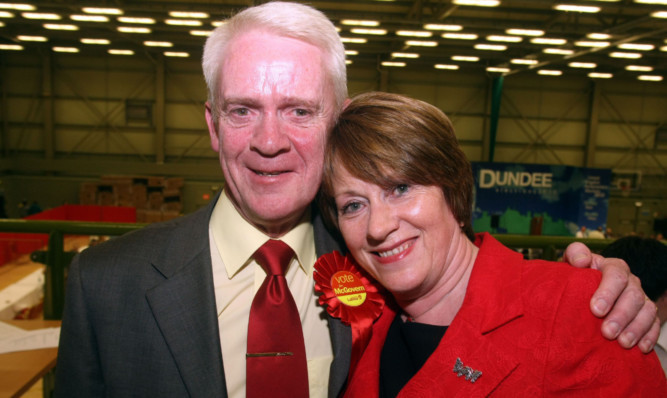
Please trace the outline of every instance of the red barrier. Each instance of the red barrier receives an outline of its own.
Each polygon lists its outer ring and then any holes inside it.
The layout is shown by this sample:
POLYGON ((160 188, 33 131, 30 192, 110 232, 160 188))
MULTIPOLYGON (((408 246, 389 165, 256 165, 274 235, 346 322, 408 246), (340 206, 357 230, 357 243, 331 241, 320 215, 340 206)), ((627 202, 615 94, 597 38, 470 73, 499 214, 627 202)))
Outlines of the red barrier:
MULTIPOLYGON (((123 223, 136 223, 136 208, 132 207, 85 205, 64 205, 25 217, 25 219, 34 220, 58 220, 123 223)), ((13 233, 0 233, 0 266, 4 264, 12 261, 23 255, 42 248, 48 244, 48 234, 20 233, 13 233)))

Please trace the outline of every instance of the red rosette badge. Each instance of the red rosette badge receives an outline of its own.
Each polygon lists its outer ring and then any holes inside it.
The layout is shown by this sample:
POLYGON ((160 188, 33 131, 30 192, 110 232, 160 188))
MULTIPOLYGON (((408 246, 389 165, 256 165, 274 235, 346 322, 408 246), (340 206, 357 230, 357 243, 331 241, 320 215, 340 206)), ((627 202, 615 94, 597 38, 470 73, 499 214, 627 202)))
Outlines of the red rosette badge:
POLYGON ((355 367, 370 339, 372 325, 379 317, 385 304, 383 296, 376 284, 364 275, 354 259, 351 255, 343 256, 337 251, 320 256, 314 267, 315 290, 321 294, 318 300, 320 305, 326 305, 327 311, 332 317, 340 318, 343 323, 350 326, 352 331, 352 353, 350 371, 351 376, 355 367))

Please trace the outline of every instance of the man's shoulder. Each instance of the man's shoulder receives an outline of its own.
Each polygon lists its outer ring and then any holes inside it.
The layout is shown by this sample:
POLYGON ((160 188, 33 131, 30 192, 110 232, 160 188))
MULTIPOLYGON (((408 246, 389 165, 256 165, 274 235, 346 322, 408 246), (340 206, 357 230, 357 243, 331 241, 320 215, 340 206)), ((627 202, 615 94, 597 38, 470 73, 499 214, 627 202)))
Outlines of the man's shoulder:
POLYGON ((131 259, 138 260, 150 258, 172 246, 177 242, 200 242, 204 239, 208 240, 208 214, 205 209, 201 209, 196 212, 167 221, 150 224, 142 228, 117 237, 111 237, 108 241, 86 249, 79 254, 84 263, 107 263, 111 261, 116 262, 120 259, 131 259))

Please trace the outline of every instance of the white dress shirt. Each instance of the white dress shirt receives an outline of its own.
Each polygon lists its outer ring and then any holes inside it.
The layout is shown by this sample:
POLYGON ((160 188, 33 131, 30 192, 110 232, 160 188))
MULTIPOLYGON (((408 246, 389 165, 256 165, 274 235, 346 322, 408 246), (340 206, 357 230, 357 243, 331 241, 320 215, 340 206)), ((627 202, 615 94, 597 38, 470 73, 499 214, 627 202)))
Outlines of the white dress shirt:
MULTIPOLYGON (((225 377, 229 398, 245 398, 247 333, 250 307, 255 294, 265 279, 265 272, 250 256, 270 238, 248 223, 237 211, 227 196, 223 192, 214 208, 209 225, 209 233, 215 292, 225 377)), ((308 212, 298 226, 280 239, 289 245, 297 255, 290 265, 286 274, 287 283, 296 303, 302 323, 307 357, 310 397, 327 397, 330 366, 334 356, 324 307, 318 305, 314 289, 313 268, 316 258, 313 229, 308 212)))

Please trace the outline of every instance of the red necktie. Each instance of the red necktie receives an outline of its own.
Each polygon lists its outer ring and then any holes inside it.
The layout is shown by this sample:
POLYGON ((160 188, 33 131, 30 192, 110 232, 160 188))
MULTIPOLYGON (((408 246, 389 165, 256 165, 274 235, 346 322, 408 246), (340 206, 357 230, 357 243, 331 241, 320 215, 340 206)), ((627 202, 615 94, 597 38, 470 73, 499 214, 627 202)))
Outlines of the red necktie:
POLYGON ((249 317, 246 366, 246 398, 282 397, 291 398, 308 397, 308 374, 302 326, 296 305, 287 285, 285 273, 294 254, 293 250, 281 240, 269 240, 256 251, 253 257, 266 272, 267 276, 253 299, 249 317))

